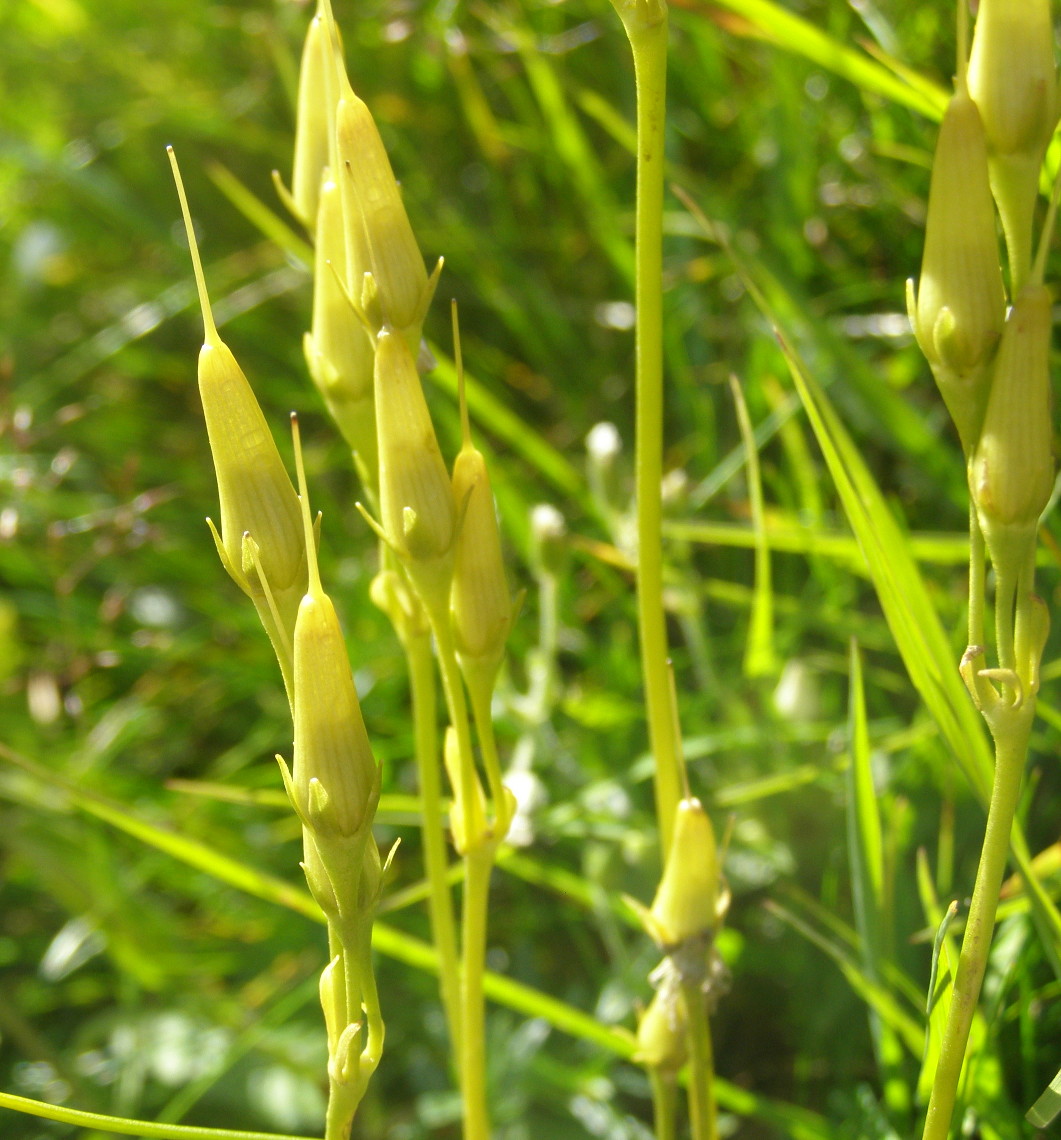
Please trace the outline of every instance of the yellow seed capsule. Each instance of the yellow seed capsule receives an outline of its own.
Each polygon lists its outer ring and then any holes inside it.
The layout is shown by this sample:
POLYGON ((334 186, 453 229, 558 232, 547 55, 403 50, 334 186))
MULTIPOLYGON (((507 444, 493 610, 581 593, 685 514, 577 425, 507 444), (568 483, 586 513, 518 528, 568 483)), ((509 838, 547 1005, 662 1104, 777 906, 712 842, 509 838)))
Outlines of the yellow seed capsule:
POLYGON ((357 455, 374 490, 378 463, 373 388, 373 346, 363 323, 355 311, 343 286, 346 276, 347 256, 339 188, 327 171, 322 183, 317 218, 317 255, 315 264, 312 324, 304 339, 304 350, 310 374, 346 442, 357 455))
MULTIPOLYGON (((345 641, 335 607, 321 586, 307 505, 303 506, 303 522, 311 555, 309 565, 309 589, 300 603, 294 629, 294 669, 293 692, 294 734, 292 780, 296 801, 312 829, 326 835, 353 836, 370 823, 378 793, 380 775, 367 735, 351 671, 345 641)), ((299 460, 300 487, 304 505, 307 499, 302 468, 299 460)))
POLYGON ((329 96, 329 89, 334 90, 331 36, 320 3, 317 10, 308 28, 301 59, 296 111, 295 144, 291 196, 293 209, 306 227, 312 229, 317 219, 322 170, 328 165, 330 140, 334 129, 334 96, 329 96))
POLYGON ((638 1025, 637 1038, 637 1051, 632 1059, 646 1067, 654 1068, 673 1076, 683 1067, 688 1057, 685 1007, 680 994, 672 990, 657 990, 638 1025))
POLYGON ((1003 331, 981 433, 970 467, 970 489, 993 561, 1016 556, 1004 553, 1015 542, 1019 551, 1033 538, 1038 520, 1050 497, 1054 482, 1053 438, 1049 360, 1051 332, 1051 297, 1046 286, 1036 283, 1025 287, 1015 300, 1003 331))
POLYGON ((1032 256, 1032 235, 1041 164, 1058 119, 1059 106, 1050 0, 980 0, 968 72, 969 89, 981 112, 989 144, 991 182, 1006 238, 1012 270, 1011 290, 1015 296, 1028 278, 1032 256))
POLYGON ((183 210, 203 314, 205 335, 198 363, 198 382, 219 489, 221 522, 221 551, 229 574, 251 598, 261 598, 263 589, 259 576, 244 569, 245 534, 253 538, 260 567, 275 594, 305 582, 305 542, 298 500, 267 423, 242 370, 218 334, 212 315, 187 203, 172 148, 169 152, 183 210))
POLYGON ((361 713, 342 631, 334 606, 327 594, 310 589, 299 607, 294 636, 294 744, 292 778, 300 802, 308 804, 312 815, 314 801, 310 781, 317 781, 328 797, 321 814, 323 827, 333 827, 342 836, 351 836, 364 825, 379 776, 361 713))
POLYGON ((717 848, 710 819, 698 799, 689 796, 678 803, 672 840, 663 875, 649 913, 655 936, 663 948, 672 949, 691 939, 711 934, 716 926, 720 890, 717 848))
POLYGON ((463 656, 490 665, 500 662, 513 619, 513 606, 505 574, 495 508, 484 457, 468 440, 459 454, 454 467, 453 488, 457 508, 463 515, 456 539, 451 604, 453 627, 458 649, 463 656))
POLYGON ((975 445, 990 383, 989 364, 1005 319, 1005 294, 999 258, 994 208, 989 184, 986 139, 978 110, 967 92, 960 87, 949 103, 942 122, 933 164, 921 274, 915 299, 912 283, 908 288, 909 315, 919 344, 926 357, 967 452, 975 445))
POLYGON ((367 317, 377 330, 387 324, 407 337, 415 351, 419 343, 421 326, 432 296, 437 272, 430 281, 384 146, 368 106, 355 94, 343 75, 336 115, 337 175, 340 184, 348 243, 348 286, 351 296, 365 309, 367 317), (371 284, 367 290, 364 273, 371 273, 371 284))
POLYGON ((968 70, 969 89, 980 109, 992 149, 1006 154, 1022 152, 1041 155, 1053 132, 1058 116, 1057 81, 1054 57, 1054 40, 1050 0, 980 0, 968 70))
POLYGON ((378 337, 375 364, 375 391, 378 437, 380 485, 380 513, 383 532, 394 550, 408 563, 430 563, 451 555, 456 530, 456 512, 450 481, 438 445, 412 352, 404 338, 387 328, 378 337))

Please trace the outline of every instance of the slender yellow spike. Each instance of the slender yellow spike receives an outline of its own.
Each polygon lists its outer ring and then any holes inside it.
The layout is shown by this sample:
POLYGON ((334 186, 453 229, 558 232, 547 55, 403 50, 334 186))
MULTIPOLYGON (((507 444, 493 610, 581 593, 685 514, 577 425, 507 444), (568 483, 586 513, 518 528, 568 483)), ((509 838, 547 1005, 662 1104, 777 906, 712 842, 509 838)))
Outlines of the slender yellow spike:
POLYGON ((305 552, 297 497, 266 421, 247 380, 229 348, 219 336, 212 313, 186 195, 172 148, 168 148, 186 227, 204 323, 204 343, 198 358, 198 382, 218 485, 221 513, 221 541, 219 550, 228 573, 247 594, 258 601, 263 597, 259 578, 244 569, 244 536, 248 533, 257 545, 261 571, 277 594, 292 589, 301 594, 305 552))
POLYGON ((298 416, 296 412, 291 411, 290 418, 298 488, 307 553, 308 569, 308 594, 318 598, 324 594, 319 574, 319 568, 306 480, 298 416))
POLYGON ((196 238, 183 182, 173 147, 169 144, 166 148, 181 205, 200 303, 204 325, 204 342, 212 346, 221 343, 213 317, 196 238))
POLYGON ((453 468, 453 498, 461 518, 456 541, 450 604, 453 630, 468 684, 473 684, 471 672, 480 674, 475 682, 492 689, 514 617, 514 608, 506 580, 495 507, 484 455, 472 444, 466 396, 455 301, 452 306, 454 333, 454 355, 457 371, 462 433, 462 446, 453 468))
POLYGON ((299 606, 294 632, 294 739, 292 781, 296 801, 315 832, 325 836, 354 837, 370 826, 379 792, 380 777, 363 720, 339 619, 331 599, 323 590, 319 574, 297 416, 291 417, 304 532, 308 553, 308 589, 299 606))

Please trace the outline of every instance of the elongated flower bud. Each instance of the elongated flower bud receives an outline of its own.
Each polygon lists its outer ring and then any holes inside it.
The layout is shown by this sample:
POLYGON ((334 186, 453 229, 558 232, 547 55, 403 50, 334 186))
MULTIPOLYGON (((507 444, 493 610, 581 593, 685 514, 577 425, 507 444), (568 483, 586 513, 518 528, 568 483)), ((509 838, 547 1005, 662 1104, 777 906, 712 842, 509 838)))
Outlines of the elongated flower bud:
POLYGON ((358 701, 340 623, 331 600, 326 594, 312 592, 305 594, 296 619, 294 639, 294 750, 292 774, 295 791, 312 812, 316 801, 321 803, 323 819, 344 836, 351 836, 364 825, 379 777, 358 701), (316 780, 327 795, 327 803, 314 800, 309 784, 316 780))
POLYGON ((370 486, 374 491, 378 463, 373 388, 373 345, 345 290, 347 255, 339 187, 327 171, 321 187, 317 224, 317 255, 315 264, 312 325, 303 342, 308 369, 329 411, 351 449, 357 454, 370 486))
POLYGON ((1016 558, 1034 536, 1038 520, 1050 497, 1054 481, 1049 353, 1051 333, 1051 297, 1045 285, 1031 284, 1017 296, 1003 331, 981 433, 970 467, 970 490, 993 562, 1016 558))
POLYGON ((513 619, 513 606, 504 570, 499 531, 487 469, 482 453, 467 442, 457 457, 453 475, 453 489, 457 510, 463 513, 456 539, 451 604, 453 627, 458 650, 465 657, 493 666, 500 662, 513 619))
POLYGON ((717 926, 720 882, 716 842, 710 819, 698 799, 691 797, 679 801, 673 834, 662 879, 649 912, 655 936, 662 947, 668 951, 681 946, 685 941, 711 935, 717 926))
POLYGON ((1050 0, 980 0, 968 72, 969 89, 981 112, 989 144, 991 183, 1005 232, 1013 274, 1012 291, 1015 296, 1026 280, 1031 265, 1033 217, 1043 156, 1058 119, 1059 107, 1050 0))
MULTIPOLYGON (((294 680, 293 685, 294 741, 292 780, 296 801, 313 829, 326 835, 353 836, 371 821, 378 795, 380 774, 372 753, 359 704, 342 631, 335 607, 321 585, 312 539, 310 544, 309 587, 299 606, 294 631, 294 680)), ((310 532, 309 512, 305 504, 303 521, 308 536, 310 532)), ((300 484, 306 497, 300 463, 300 484)))
POLYGON ((169 152, 184 215, 203 315, 205 335, 198 363, 198 382, 219 489, 221 522, 220 551, 229 574, 250 597, 260 599, 264 591, 258 573, 249 574, 244 566, 245 535, 249 534, 255 545, 259 565, 272 590, 278 593, 305 582, 305 542, 298 500, 267 423, 246 378, 226 344, 221 339, 214 324, 184 190, 171 148, 169 152))
POLYGON ((432 296, 437 273, 430 281, 380 135, 367 105, 355 94, 344 76, 336 113, 337 175, 341 189, 345 224, 348 240, 348 289, 376 329, 388 325, 405 335, 414 351, 419 344, 421 326, 432 296), (372 274, 367 290, 364 274, 372 274))
POLYGON ((438 445, 412 352, 402 336, 387 328, 378 337, 375 364, 375 383, 380 479, 380 510, 383 532, 394 550, 408 563, 430 563, 450 556, 456 529, 456 513, 450 481, 438 445))
POLYGON ((295 142, 291 196, 293 209, 307 228, 312 229, 317 221, 322 172, 328 164, 330 139, 334 129, 334 96, 329 96, 329 89, 335 90, 330 74, 334 67, 328 29, 320 4, 308 28, 301 58, 296 113, 295 142))
POLYGON ((921 275, 915 298, 912 284, 908 289, 908 304, 913 328, 967 452, 975 445, 986 402, 990 378, 989 366, 1005 317, 1005 295, 999 258, 994 210, 989 183, 986 140, 977 107, 961 87, 949 103, 942 122, 933 164, 921 275))
POLYGON ((1057 78, 1054 57, 1054 42, 1050 0, 980 0, 968 70, 969 89, 980 110, 992 150, 1006 154, 1022 152, 1040 156, 1051 138, 1058 117, 1057 78))
POLYGON ((687 1020, 684 1004, 678 992, 661 989, 657 990, 649 1006, 641 1018, 637 1032, 637 1051, 632 1058, 643 1066, 657 1069, 671 1076, 676 1076, 687 1060, 687 1020))

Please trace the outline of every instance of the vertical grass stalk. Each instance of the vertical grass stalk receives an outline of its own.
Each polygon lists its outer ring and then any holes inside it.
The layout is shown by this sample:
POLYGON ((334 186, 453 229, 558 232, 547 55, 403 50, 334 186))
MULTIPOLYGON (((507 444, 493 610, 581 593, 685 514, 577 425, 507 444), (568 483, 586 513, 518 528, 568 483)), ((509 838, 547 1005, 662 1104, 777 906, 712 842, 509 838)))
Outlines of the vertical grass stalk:
POLYGON ((639 630, 650 747, 654 760, 654 786, 663 858, 670 844, 675 810, 682 795, 678 741, 671 710, 668 676, 668 648, 663 597, 663 564, 661 534, 662 500, 663 399, 662 244, 665 103, 668 25, 664 0, 613 0, 626 30, 633 53, 637 101, 636 206, 636 415, 637 597, 639 630))

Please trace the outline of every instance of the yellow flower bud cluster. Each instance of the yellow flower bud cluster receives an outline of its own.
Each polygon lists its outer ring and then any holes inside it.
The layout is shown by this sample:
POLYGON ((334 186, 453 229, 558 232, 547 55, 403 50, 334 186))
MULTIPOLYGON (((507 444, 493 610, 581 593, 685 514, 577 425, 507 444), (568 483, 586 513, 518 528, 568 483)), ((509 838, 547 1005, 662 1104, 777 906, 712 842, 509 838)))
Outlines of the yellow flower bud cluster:
POLYGON ((711 820, 698 798, 687 796, 677 804, 672 836, 661 879, 650 909, 628 899, 665 957, 650 977, 657 991, 639 1024, 636 1061, 671 1076, 683 1065, 687 1054, 688 999, 695 993, 698 1001, 712 1002, 726 987, 727 971, 713 943, 729 907, 729 893, 721 873, 719 855, 711 820))
POLYGON ((1054 475, 1048 359, 1052 323, 1049 293, 1043 282, 1043 261, 1053 219, 1052 206, 1035 260, 1032 256, 1032 223, 1041 164, 1060 109, 1048 0, 981 0, 969 62, 960 58, 955 92, 943 116, 933 167, 919 286, 908 284, 908 306, 913 329, 956 426, 968 462, 970 491, 993 564, 1009 579, 1024 560, 1053 487, 1054 475), (996 211, 1006 238, 1012 306, 1008 310, 998 248, 996 211))

